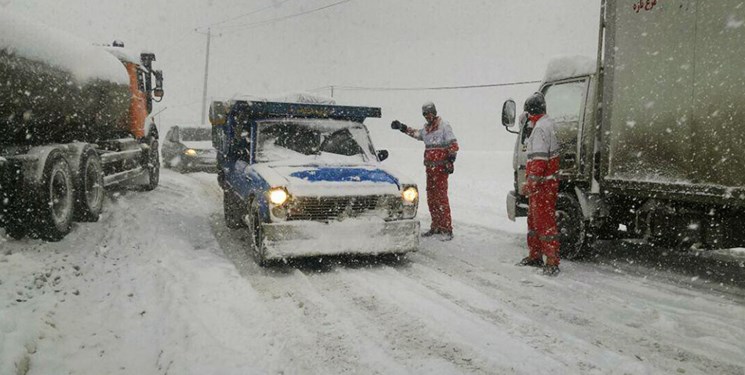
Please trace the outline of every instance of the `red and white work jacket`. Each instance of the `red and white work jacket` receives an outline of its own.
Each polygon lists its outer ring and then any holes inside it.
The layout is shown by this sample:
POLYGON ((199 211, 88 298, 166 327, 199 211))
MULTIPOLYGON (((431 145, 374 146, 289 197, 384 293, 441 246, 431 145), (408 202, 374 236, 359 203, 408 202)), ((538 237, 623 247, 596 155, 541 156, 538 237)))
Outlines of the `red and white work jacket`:
POLYGON ((430 126, 428 123, 423 129, 415 129, 409 128, 407 132, 408 135, 425 143, 424 165, 428 167, 434 167, 448 163, 448 156, 456 154, 459 148, 456 138, 449 123, 440 117, 436 117, 430 126))
POLYGON ((555 180, 558 182, 558 173, 560 165, 559 143, 556 134, 556 124, 551 118, 545 115, 538 115, 534 116, 530 116, 529 120, 534 123, 534 127, 530 136, 526 141, 527 151, 527 157, 526 174, 529 187, 543 182, 555 180))

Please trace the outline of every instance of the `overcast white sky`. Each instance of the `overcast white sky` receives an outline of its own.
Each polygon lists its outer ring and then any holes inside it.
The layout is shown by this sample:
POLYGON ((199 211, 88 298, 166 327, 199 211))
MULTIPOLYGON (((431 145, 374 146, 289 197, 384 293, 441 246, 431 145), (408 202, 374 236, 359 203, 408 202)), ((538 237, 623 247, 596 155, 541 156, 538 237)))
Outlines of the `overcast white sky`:
MULTIPOLYGON (((473 85, 541 79, 547 60, 558 55, 594 55, 596 50, 599 0, 470 0, 456 1, 410 0, 352 0, 319 11, 256 27, 255 23, 309 11, 336 3, 341 0, 132 0, 115 2, 95 0, 0 0, 0 10, 6 9, 72 33, 94 43, 108 43, 118 38, 134 49, 147 49, 156 53, 158 67, 164 71, 166 82, 166 97, 156 110, 168 107, 158 118, 162 126, 200 122, 206 36, 194 31, 198 27, 234 19, 214 26, 213 31, 219 36, 212 40, 208 96, 229 97, 236 95, 269 95, 308 90, 326 86, 421 87, 473 85)), ((335 90, 334 97, 342 104, 363 104, 383 107, 383 119, 368 121, 378 146, 397 147, 402 140, 383 128, 395 118, 415 126, 421 124, 420 105, 427 100, 434 100, 441 115, 451 122, 462 146, 470 149, 509 148, 514 140, 498 127, 501 104, 507 97, 515 97, 520 103, 537 85, 515 87, 443 91, 355 91, 335 90)), ((329 96, 329 90, 318 92, 329 96)))

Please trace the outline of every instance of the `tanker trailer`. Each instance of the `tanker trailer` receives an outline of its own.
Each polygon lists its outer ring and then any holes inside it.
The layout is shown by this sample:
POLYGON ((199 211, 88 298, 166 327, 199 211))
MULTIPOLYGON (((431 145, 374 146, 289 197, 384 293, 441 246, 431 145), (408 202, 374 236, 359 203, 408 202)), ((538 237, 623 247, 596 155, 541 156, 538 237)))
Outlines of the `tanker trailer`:
POLYGON ((134 54, 125 50, 119 42, 113 47, 97 47, 64 33, 11 14, 0 14, 0 224, 11 238, 20 238, 29 233, 47 240, 59 240, 69 232, 72 221, 96 221, 102 209, 105 187, 126 183, 141 185, 145 191, 157 187, 159 176, 158 135, 154 123, 146 130, 145 122, 154 101, 162 97, 162 72, 151 69, 155 56, 151 53, 134 54))

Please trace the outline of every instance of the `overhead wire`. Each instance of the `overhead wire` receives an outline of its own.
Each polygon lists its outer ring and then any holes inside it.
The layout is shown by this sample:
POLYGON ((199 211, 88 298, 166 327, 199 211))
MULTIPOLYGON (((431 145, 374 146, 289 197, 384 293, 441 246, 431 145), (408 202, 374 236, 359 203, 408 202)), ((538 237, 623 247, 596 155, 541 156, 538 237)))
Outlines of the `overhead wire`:
POLYGON ((346 3, 352 0, 343 0, 325 6, 316 8, 306 11, 262 21, 255 22, 241 25, 235 25, 225 26, 221 27, 222 30, 226 30, 230 31, 248 29, 262 26, 276 22, 294 18, 313 13, 346 3))
POLYGON ((420 87, 370 87, 360 86, 330 85, 316 88, 307 91, 318 91, 330 89, 336 90, 357 91, 426 91, 449 90, 471 89, 522 85, 540 83, 540 80, 532 80, 530 81, 520 81, 500 83, 470 85, 448 86, 420 87))
POLYGON ((271 5, 270 5, 245 13, 216 22, 195 28, 195 30, 205 29, 221 25, 235 20, 241 18, 256 14, 268 9, 277 7, 291 0, 283 0, 271 5))

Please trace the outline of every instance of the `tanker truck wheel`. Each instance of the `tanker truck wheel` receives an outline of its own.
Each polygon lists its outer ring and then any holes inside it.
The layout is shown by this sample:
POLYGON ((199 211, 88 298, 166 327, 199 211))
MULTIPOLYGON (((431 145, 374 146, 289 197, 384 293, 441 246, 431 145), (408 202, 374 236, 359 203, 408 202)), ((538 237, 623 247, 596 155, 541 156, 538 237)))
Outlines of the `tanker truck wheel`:
POLYGON ((19 240, 23 238, 28 234, 29 230, 28 224, 23 220, 16 218, 12 218, 7 220, 5 224, 5 229, 7 236, 15 240, 19 240))
POLYGON ((97 222, 103 207, 104 195, 104 189, 103 172, 100 158, 94 149, 89 149, 81 154, 79 179, 76 182, 76 194, 75 215, 76 221, 97 222))
POLYGON ((50 241, 59 241, 70 231, 74 210, 74 186, 72 173, 67 161, 59 151, 53 151, 48 157, 45 164, 42 180, 42 185, 38 195, 36 204, 37 212, 35 229, 40 238, 50 241))
POLYGON ((147 184, 143 186, 144 190, 149 191, 154 190, 159 184, 160 163, 159 148, 158 150, 159 145, 157 140, 153 140, 150 144, 150 148, 148 154, 148 158, 146 167, 148 172, 147 176, 148 176, 147 184))
POLYGON ((588 251, 589 246, 587 234, 588 228, 588 223, 584 218, 580 205, 576 198, 566 193, 560 193, 557 200, 556 209, 556 214, 557 228, 559 232, 560 242, 560 257, 566 259, 578 259, 585 255, 588 251))

